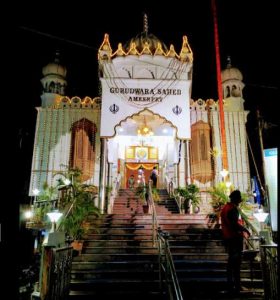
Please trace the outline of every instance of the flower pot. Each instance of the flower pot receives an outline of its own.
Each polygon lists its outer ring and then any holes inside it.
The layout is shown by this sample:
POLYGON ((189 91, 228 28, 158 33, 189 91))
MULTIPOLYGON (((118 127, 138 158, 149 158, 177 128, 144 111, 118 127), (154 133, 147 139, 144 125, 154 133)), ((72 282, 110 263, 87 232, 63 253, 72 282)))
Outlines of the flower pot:
POLYGON ((149 206, 147 205, 143 205, 143 213, 146 214, 149 212, 149 206))
POLYGON ((83 241, 78 240, 74 240, 71 244, 71 245, 75 251, 76 250, 78 253, 78 255, 80 255, 82 251, 83 245, 83 241))

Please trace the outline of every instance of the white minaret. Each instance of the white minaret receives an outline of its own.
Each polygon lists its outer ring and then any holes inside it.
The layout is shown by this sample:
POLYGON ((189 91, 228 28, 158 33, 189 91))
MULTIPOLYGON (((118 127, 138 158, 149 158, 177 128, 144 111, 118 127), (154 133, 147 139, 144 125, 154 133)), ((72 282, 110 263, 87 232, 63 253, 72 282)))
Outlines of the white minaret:
POLYGON ((60 64, 59 56, 59 52, 56 52, 54 61, 50 63, 43 67, 42 72, 44 76, 41 80, 43 87, 43 93, 41 96, 42 103, 42 107, 50 107, 57 103, 58 99, 65 94, 65 90, 67 83, 66 78, 65 80, 67 71, 65 67, 60 64))
POLYGON ((244 107, 243 105, 244 101, 242 92, 245 85, 242 81, 243 80, 243 76, 239 69, 232 67, 230 57, 228 57, 227 60, 227 64, 226 69, 223 70, 221 74, 222 79, 223 93, 223 98, 225 101, 225 110, 236 111, 244 111, 244 107))

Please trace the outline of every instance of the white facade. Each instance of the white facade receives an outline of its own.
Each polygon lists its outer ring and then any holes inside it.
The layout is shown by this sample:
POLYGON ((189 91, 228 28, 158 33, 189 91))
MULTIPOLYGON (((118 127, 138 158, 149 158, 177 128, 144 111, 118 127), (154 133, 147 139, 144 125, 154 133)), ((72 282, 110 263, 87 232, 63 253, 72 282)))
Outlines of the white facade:
MULTIPOLYGON (((185 36, 179 55, 172 46, 168 48, 153 36, 142 41, 134 39, 125 48, 120 44, 114 54, 111 48, 108 35, 106 35, 98 53, 99 63, 99 75, 102 86, 102 96, 93 99, 76 97, 70 98, 63 96, 66 70, 61 67, 57 68, 51 65, 58 73, 51 76, 46 73, 42 81, 44 87, 50 87, 50 82, 57 82, 56 90, 46 89, 42 96, 42 106, 38 111, 30 187, 30 196, 34 188, 41 188, 45 181, 51 186, 56 184, 57 172, 67 170, 73 161, 83 165, 83 157, 79 157, 80 145, 77 138, 87 137, 90 130, 94 131, 93 138, 88 137, 87 146, 93 145, 90 161, 95 164, 88 169, 93 171, 85 182, 98 186, 104 191, 106 185, 111 185, 120 172, 122 177, 122 186, 125 187, 127 172, 135 164, 158 164, 160 177, 159 182, 161 188, 166 188, 166 180, 172 179, 176 186, 184 186, 193 182, 200 187, 205 207, 210 200, 205 190, 222 180, 220 173, 222 169, 221 144, 219 109, 216 101, 209 99, 205 101, 201 99, 191 100, 190 94, 192 82, 192 53, 185 36), (192 134, 198 134, 196 146, 205 158, 201 172, 192 134), (136 132, 145 127, 149 128, 151 136, 138 136, 136 132), (137 151, 137 150, 150 151, 149 155, 137 156, 137 151), (128 157, 128 150, 135 151, 135 156, 128 157), (207 171, 204 178, 202 169, 207 171), (210 153, 217 153, 210 158, 210 153), (156 155, 150 156, 153 150, 156 155), (83 129, 80 124, 85 124, 83 129), (192 165, 195 160, 196 166, 192 165)), ((235 187, 245 192, 250 189, 250 178, 245 124, 248 112, 244 111, 242 93, 243 85, 240 71, 230 66, 222 72, 222 77, 225 102, 224 107, 226 139, 229 170, 229 179, 235 187)), ((100 203, 104 203, 104 194, 100 191, 100 203)))

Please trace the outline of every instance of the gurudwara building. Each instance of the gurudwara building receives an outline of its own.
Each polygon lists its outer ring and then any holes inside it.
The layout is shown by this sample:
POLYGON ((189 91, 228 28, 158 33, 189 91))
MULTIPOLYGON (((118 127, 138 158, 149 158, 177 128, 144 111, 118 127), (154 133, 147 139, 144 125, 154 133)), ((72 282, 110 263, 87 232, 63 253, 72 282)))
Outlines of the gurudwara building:
MULTIPOLYGON (((79 168, 82 172, 82 181, 99 187, 98 208, 105 211, 105 186, 111 186, 118 179, 122 188, 127 188, 128 178, 133 174, 137 179, 137 171, 142 168, 148 182, 150 171, 156 166, 159 172, 157 187, 161 189, 167 188, 171 181, 177 187, 183 187, 193 182, 199 187, 202 201, 201 209, 205 212, 209 209, 210 197, 206 190, 221 181, 222 161, 220 118, 218 101, 211 99, 191 99, 193 64, 193 54, 186 36, 183 36, 181 49, 175 49, 173 45, 168 46, 154 35, 145 30, 122 46, 120 42, 115 50, 111 47, 108 34, 105 35, 98 52, 99 76, 101 87, 100 95, 94 98, 86 97, 82 99, 77 96, 70 98, 65 94, 66 82, 66 68, 60 64, 58 57, 43 68, 41 107, 37 107, 38 112, 30 184, 30 196, 35 188, 40 189, 46 181, 50 187, 58 180, 54 175, 59 171, 64 171, 70 168, 79 168)), ((248 111, 244 110, 242 73, 228 62, 227 68, 221 72, 224 103, 224 118, 229 177, 230 182, 237 188, 244 192, 250 188, 250 178, 245 124, 248 111)))

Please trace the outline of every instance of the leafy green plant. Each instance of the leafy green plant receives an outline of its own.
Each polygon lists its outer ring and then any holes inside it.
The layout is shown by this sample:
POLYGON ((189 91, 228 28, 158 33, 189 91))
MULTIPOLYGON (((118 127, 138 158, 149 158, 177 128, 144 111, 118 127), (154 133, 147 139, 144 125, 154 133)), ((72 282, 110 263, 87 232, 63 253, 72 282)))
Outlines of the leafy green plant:
MULTIPOLYGON (((229 190, 226 186, 226 182, 220 182, 215 186, 211 187, 208 191, 212 197, 212 199, 210 203, 212 205, 213 209, 216 213, 219 213, 222 209, 225 204, 230 201, 229 195, 229 190)), ((246 193, 241 193, 241 197, 242 201, 239 206, 241 209, 245 209, 248 207, 247 203, 246 203, 249 197, 250 196, 246 193)), ((234 190, 234 186, 230 186, 230 190, 234 190)))
POLYGON ((194 207, 198 207, 200 202, 200 199, 198 195, 199 191, 199 188, 194 184, 190 184, 183 188, 181 188, 179 187, 176 191, 178 194, 184 198, 183 207, 186 211, 189 207, 190 203, 190 200, 193 206, 194 207))
POLYGON ((209 192, 212 198, 211 202, 210 203, 212 206, 214 211, 216 212, 220 212, 222 208, 229 200, 229 198, 227 194, 228 192, 225 182, 221 182, 216 185, 210 188, 209 188, 208 192, 209 192))
POLYGON ((157 188, 153 187, 152 190, 153 201, 154 200, 156 202, 160 200, 160 196, 157 188))
POLYGON ((146 199, 148 191, 147 192, 147 187, 144 185, 140 185, 136 187, 135 191, 135 195, 139 197, 143 205, 147 205, 146 199))

